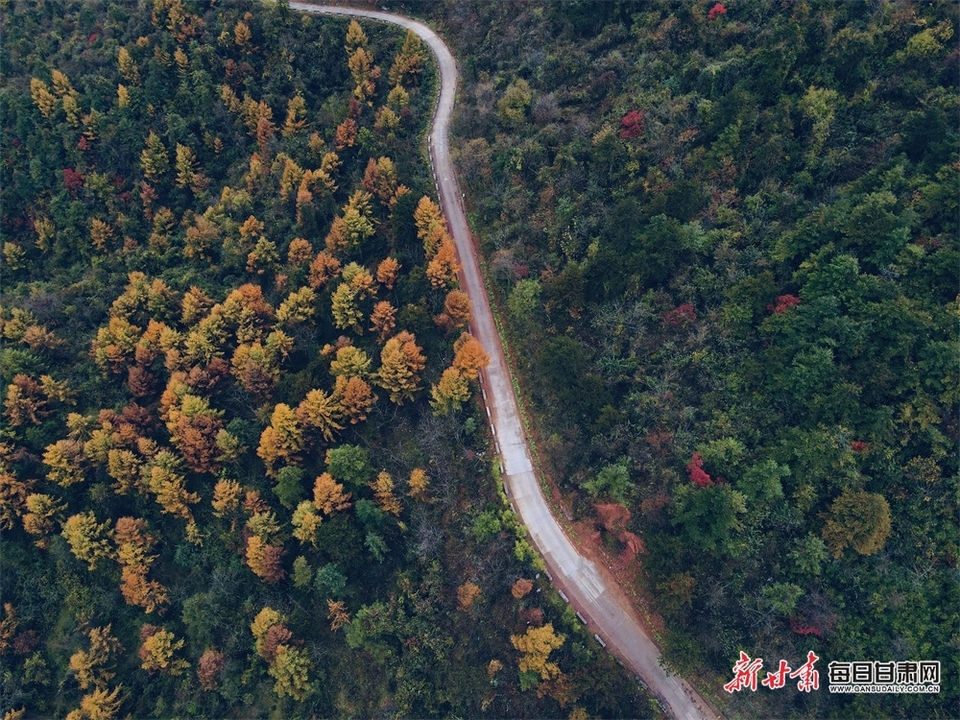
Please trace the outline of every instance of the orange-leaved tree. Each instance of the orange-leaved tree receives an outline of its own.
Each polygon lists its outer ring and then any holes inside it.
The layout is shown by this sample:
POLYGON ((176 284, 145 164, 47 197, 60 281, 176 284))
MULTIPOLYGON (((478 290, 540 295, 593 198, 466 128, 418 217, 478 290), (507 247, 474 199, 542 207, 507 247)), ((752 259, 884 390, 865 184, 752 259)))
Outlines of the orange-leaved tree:
POLYGON ((316 478, 314 489, 314 506, 325 515, 329 515, 336 511, 347 509, 352 505, 350 501, 351 493, 345 493, 343 485, 336 482, 330 473, 325 472, 316 478))
POLYGON ((439 245, 436 253, 427 265, 426 274, 430 281, 432 286, 436 288, 443 288, 450 287, 457 281, 457 274, 461 269, 456 259, 456 250, 453 242, 448 236, 439 245))
POLYGON ((335 380, 334 396, 340 404, 345 418, 348 418, 351 424, 356 424, 367 419, 367 414, 376 402, 377 398, 369 384, 360 377, 340 375, 335 380))
POLYGON ((128 604, 142 607, 146 613, 150 613, 163 608, 169 601, 167 589, 159 582, 147 580, 147 574, 156 557, 150 554, 156 540, 146 532, 146 522, 142 519, 130 517, 122 517, 117 520, 114 531, 114 539, 117 545, 116 559, 121 566, 121 591, 128 604))

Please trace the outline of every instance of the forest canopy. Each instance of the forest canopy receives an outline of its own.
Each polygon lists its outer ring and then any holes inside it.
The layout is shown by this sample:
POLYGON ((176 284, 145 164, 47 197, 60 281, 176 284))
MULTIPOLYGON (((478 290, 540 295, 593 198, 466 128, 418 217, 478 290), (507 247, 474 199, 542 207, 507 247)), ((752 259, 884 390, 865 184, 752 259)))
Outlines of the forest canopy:
POLYGON ((960 602, 955 576, 960 549, 956 512, 958 473, 958 174, 957 7, 955 3, 711 2, 447 2, 424 9, 450 39, 463 69, 462 105, 454 128, 470 211, 501 309, 544 466, 579 522, 598 529, 611 557, 626 557, 625 529, 643 539, 640 585, 667 627, 661 637, 667 664, 720 695, 740 654, 799 665, 811 649, 823 661, 939 659, 946 669, 939 695, 844 695, 767 689, 728 697, 734 714, 776 717, 948 717, 958 704, 955 656, 960 602), (627 524, 607 530, 612 504, 627 524))
POLYGON ((592 640, 541 575, 522 528, 496 484, 474 393, 487 353, 466 330, 471 304, 458 285, 455 253, 436 199, 423 145, 438 84, 433 62, 416 36, 392 28, 295 13, 284 3, 165 0, 100 4, 9 0, 2 3, 0 221, 3 243, 0 368, 3 396, 0 438, 0 712, 4 717, 467 716, 646 715, 643 691, 592 640), (553 640, 548 672, 531 676, 523 650, 511 638, 548 630, 553 640), (530 585, 522 596, 510 592, 521 581, 530 585))

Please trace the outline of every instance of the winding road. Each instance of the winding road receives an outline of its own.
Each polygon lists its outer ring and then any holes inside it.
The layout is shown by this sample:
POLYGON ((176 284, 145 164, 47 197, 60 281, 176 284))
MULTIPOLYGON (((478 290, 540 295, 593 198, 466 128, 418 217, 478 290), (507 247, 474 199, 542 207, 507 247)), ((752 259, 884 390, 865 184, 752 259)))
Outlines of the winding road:
POLYGON ((580 555, 550 511, 536 476, 503 350, 477 260, 475 248, 463 208, 461 195, 449 151, 449 128, 456 95, 457 77, 456 62, 443 40, 427 26, 406 17, 378 11, 290 2, 291 9, 305 12, 363 17, 397 25, 412 30, 429 46, 436 58, 441 77, 441 90, 428 143, 440 202, 455 240, 462 268, 461 285, 471 299, 474 315, 470 330, 490 353, 490 363, 480 378, 484 401, 502 465, 505 488, 513 506, 545 560, 555 586, 581 616, 601 643, 640 677, 672 716, 686 720, 701 720, 719 716, 683 678, 668 676, 658 662, 660 653, 627 598, 606 569, 580 555))

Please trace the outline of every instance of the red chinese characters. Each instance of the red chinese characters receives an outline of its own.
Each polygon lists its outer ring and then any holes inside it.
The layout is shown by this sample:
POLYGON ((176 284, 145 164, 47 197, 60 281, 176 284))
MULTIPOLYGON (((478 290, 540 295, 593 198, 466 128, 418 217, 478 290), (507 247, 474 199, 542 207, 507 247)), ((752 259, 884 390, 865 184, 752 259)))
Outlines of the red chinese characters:
MULTIPOLYGON (((815 668, 815 664, 820 658, 810 650, 807 655, 807 661, 797 669, 793 669, 786 660, 779 660, 777 671, 767 672, 760 684, 772 690, 785 687, 788 679, 797 679, 797 689, 802 692, 808 692, 819 689, 819 673, 815 668)), ((723 686, 728 693, 733 693, 748 687, 751 691, 756 691, 757 687, 758 675, 763 666, 762 658, 751 659, 745 652, 741 651, 739 659, 732 668, 735 676, 731 681, 723 686)))
POLYGON ((771 689, 778 689, 784 687, 792 669, 786 661, 781 659, 779 662, 779 667, 777 671, 768 673, 761 682, 762 685, 771 689))
POLYGON ((762 658, 751 659, 745 652, 741 651, 739 661, 732 667, 735 674, 734 679, 723 686, 728 693, 736 692, 748 686, 752 692, 757 690, 758 674, 763 664, 762 658))
POLYGON ((815 664, 820 658, 812 651, 809 651, 807 655, 807 662, 789 675, 791 679, 798 678, 797 686, 799 691, 808 692, 819 689, 819 672, 813 668, 815 664))

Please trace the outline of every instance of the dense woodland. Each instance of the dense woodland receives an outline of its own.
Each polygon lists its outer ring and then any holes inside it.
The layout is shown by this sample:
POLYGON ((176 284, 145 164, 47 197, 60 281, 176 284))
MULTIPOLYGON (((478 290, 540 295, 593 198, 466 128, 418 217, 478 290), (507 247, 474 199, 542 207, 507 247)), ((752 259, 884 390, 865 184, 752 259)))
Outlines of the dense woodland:
MULTIPOLYGON (((666 626, 660 637, 669 665, 727 699, 734 714, 780 717, 954 717, 960 700, 957 567, 958 351, 958 6, 951 2, 787 2, 752 0, 669 2, 449 2, 427 5, 390 3, 427 14, 453 44, 464 76, 456 135, 465 188, 493 288, 509 321, 509 339, 537 432, 540 458, 581 519, 595 518, 597 504, 619 503, 630 513, 627 528, 643 539, 643 585, 666 626), (721 691, 742 649, 774 670, 780 658, 797 667, 811 650, 818 654, 823 686, 829 661, 937 659, 944 665, 940 695, 834 695, 762 688, 730 697, 721 691)), ((604 533, 612 554, 625 549, 615 533, 604 533)))
POLYGON ((438 83, 431 60, 417 38, 392 28, 302 15, 274 3, 185 0, 102 3, 8 0, 0 4, 2 306, 0 472, 0 717, 145 717, 648 716, 656 712, 633 678, 600 649, 538 572, 539 563, 497 484, 485 429, 473 395, 487 354, 465 330, 471 304, 457 286, 455 253, 433 193, 423 142, 438 83))

